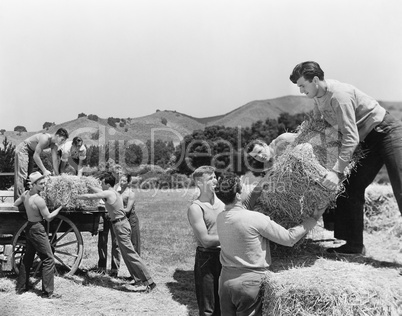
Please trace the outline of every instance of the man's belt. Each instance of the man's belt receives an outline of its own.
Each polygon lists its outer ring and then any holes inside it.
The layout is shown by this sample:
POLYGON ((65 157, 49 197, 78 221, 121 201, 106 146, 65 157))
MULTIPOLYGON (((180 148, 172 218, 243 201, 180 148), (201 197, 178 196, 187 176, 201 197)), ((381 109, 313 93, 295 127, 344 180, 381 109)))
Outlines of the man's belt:
POLYGON ((127 220, 127 217, 122 217, 124 218, 119 218, 112 221, 110 222, 113 224, 115 224, 122 221, 127 220))

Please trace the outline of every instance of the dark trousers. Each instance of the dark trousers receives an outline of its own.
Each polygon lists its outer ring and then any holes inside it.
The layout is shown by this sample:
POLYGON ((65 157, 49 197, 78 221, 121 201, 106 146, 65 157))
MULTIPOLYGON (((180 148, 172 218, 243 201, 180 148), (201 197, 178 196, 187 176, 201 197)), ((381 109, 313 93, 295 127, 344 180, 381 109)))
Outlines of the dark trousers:
POLYGON ((112 228, 112 225, 109 219, 104 216, 103 219, 103 231, 98 231, 98 254, 99 258, 98 263, 98 268, 106 270, 107 262, 108 240, 108 235, 110 231, 111 237, 111 243, 112 247, 111 252, 111 272, 117 272, 120 266, 121 256, 120 252, 114 231, 112 228))
POLYGON ((127 215, 131 229, 131 240, 135 250, 138 254, 139 255, 141 255, 141 248, 140 229, 139 220, 137 215, 135 211, 133 210, 127 215))
POLYGON ((210 249, 199 247, 197 247, 195 258, 194 273, 196 294, 199 311, 199 315, 221 315, 218 290, 219 284, 219 277, 221 272, 222 266, 220 262, 220 249, 210 249))
POLYGON ((42 262, 42 292, 50 294, 54 292, 54 278, 55 264, 54 257, 49 240, 43 222, 33 223, 29 222, 26 228, 26 250, 22 261, 21 262, 17 284, 17 290, 28 289, 29 287, 29 276, 31 267, 36 253, 37 253, 42 262))
POLYGON ((383 121, 372 131, 371 131, 362 144, 363 149, 366 155, 358 164, 356 169, 352 171, 350 176, 345 185, 346 190, 337 200, 337 206, 335 212, 334 235, 336 238, 345 240, 350 246, 358 248, 363 247, 364 212, 365 196, 365 190, 372 182, 383 165, 385 164, 396 200, 400 211, 402 214, 402 122, 395 120, 388 112, 383 121))

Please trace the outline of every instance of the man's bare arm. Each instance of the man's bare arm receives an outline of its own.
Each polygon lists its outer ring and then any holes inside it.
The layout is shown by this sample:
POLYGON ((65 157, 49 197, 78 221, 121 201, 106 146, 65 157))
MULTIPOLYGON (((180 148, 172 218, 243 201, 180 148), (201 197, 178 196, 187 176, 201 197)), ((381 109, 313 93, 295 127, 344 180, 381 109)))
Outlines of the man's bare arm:
POLYGON ((43 198, 42 197, 38 197, 35 199, 35 203, 39 210, 42 216, 46 221, 50 221, 57 216, 60 211, 62 208, 62 206, 60 206, 56 209, 50 213, 43 198))
POLYGON ((40 157, 40 155, 43 151, 47 144, 48 137, 44 134, 43 134, 39 136, 39 141, 35 149, 35 151, 33 157, 33 158, 35 162, 42 172, 43 175, 46 176, 50 175, 52 173, 46 169, 40 157))
POLYGON ((203 218, 203 213, 199 205, 193 204, 188 208, 188 219, 191 226, 196 237, 201 243, 203 247, 207 248, 221 245, 220 244, 219 239, 217 234, 211 235, 209 234, 203 218))

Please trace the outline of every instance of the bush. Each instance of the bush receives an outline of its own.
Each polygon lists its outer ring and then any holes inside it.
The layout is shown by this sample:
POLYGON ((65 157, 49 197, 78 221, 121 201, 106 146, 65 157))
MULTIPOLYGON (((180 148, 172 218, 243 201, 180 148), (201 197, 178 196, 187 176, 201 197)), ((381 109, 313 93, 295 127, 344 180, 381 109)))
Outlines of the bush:
POLYGON ((97 115, 90 114, 89 116, 88 114, 88 119, 95 121, 99 121, 97 120, 99 119, 97 115))
POLYGON ((94 140, 98 140, 99 138, 99 130, 97 130, 97 131, 91 134, 91 139, 94 140))
POLYGON ((14 129, 14 131, 21 133, 23 132, 27 132, 26 128, 23 126, 16 126, 14 129))
POLYGON ((114 118, 113 117, 109 117, 107 121, 108 124, 113 127, 116 127, 116 122, 114 118))
POLYGON ((143 164, 142 166, 141 164, 137 170, 133 172, 133 175, 142 175, 151 172, 155 172, 155 174, 160 174, 165 172, 165 171, 162 167, 155 165, 147 165, 143 164))

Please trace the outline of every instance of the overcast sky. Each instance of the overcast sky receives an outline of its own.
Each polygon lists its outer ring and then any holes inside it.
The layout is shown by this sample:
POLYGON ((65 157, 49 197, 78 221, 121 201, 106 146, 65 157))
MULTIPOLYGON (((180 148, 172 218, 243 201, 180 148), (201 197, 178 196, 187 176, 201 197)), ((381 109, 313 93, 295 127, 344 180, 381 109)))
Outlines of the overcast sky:
POLYGON ((0 129, 13 130, 16 125, 23 125, 30 131, 40 130, 45 121, 60 123, 77 118, 78 113, 95 114, 102 118, 113 117, 123 118, 149 115, 158 110, 174 110, 196 117, 204 117, 224 114, 251 101, 299 94, 298 89, 287 79, 296 63, 313 59, 321 65, 326 77, 350 83, 377 99, 385 101, 402 101, 402 2, 398 0, 242 0, 64 0, 0 0, 0 129))

